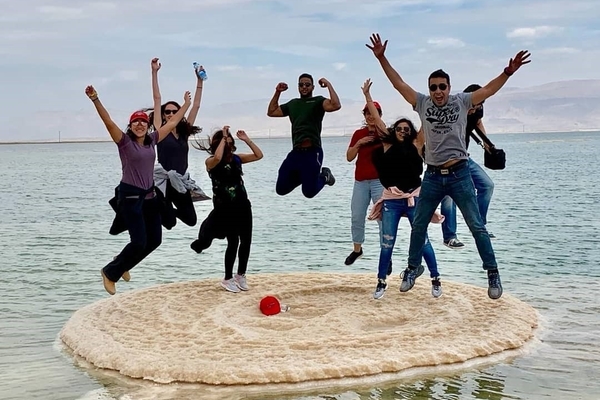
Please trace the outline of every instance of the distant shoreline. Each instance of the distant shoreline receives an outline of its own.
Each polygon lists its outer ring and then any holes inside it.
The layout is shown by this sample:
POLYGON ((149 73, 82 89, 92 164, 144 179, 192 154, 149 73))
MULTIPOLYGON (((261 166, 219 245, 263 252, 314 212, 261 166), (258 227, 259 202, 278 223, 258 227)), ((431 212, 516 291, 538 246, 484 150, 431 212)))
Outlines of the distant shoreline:
MULTIPOLYGON (((112 139, 90 139, 56 140, 41 140, 37 141, 33 140, 29 141, 0 141, 0 145, 14 145, 37 144, 66 144, 89 143, 112 143, 112 139)), ((554 131, 532 132, 506 132, 490 133, 491 135, 510 134, 540 134, 563 133, 571 134, 572 133, 600 133, 600 128, 596 129, 586 129, 570 131, 554 131)), ((253 138, 258 139, 263 139, 267 140, 280 139, 292 139, 289 135, 287 136, 258 136, 253 138)), ((351 134, 346 134, 342 135, 323 135, 322 138, 328 138, 351 137, 351 134)))

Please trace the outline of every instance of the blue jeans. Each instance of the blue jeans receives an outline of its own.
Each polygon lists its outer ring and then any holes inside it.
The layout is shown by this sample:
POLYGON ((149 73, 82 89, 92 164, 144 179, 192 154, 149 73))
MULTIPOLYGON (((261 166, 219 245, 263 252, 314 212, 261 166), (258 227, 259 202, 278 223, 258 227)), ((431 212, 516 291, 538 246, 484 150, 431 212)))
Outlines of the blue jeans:
MULTIPOLYGON (((371 180, 357 181, 355 179, 351 202, 351 230, 353 243, 358 244, 363 244, 365 240, 365 223, 369 202, 374 204, 381 196, 383 191, 383 187, 378 179, 369 179, 371 180)), ((380 244, 381 242, 381 221, 378 221, 380 234, 380 244)))
MULTIPOLYGON (((494 189, 494 183, 481 166, 469 157, 468 162, 471 175, 476 191, 478 209, 484 225, 487 225, 487 215, 494 189)), ((441 214, 445 216, 445 220, 442 224, 443 241, 446 242, 457 237, 456 232, 457 228, 456 215, 456 204, 449 196, 445 196, 441 203, 441 214)))
MULTIPOLYGON (((384 200, 382 207, 382 239, 378 270, 378 279, 386 279, 389 264, 395 244, 399 222, 402 216, 406 215, 414 231, 413 221, 414 222, 416 206, 419 202, 419 198, 414 198, 416 205, 409 208, 407 199, 400 199, 384 200)), ((424 257, 432 278, 439 276, 435 254, 432 246, 426 234, 425 234, 421 243, 420 250, 420 254, 424 257)), ((412 234, 411 236, 411 246, 412 244, 412 234)))
POLYGON ((477 248, 485 270, 496 269, 497 265, 490 238, 480 215, 476 199, 475 187, 472 179, 468 162, 463 162, 450 168, 448 175, 437 169, 428 167, 424 174, 418 203, 416 207, 414 221, 412 227, 408 263, 409 267, 416 267, 420 265, 423 255, 423 245, 431 218, 439 204, 446 195, 450 196, 460 210, 475 240, 477 248))

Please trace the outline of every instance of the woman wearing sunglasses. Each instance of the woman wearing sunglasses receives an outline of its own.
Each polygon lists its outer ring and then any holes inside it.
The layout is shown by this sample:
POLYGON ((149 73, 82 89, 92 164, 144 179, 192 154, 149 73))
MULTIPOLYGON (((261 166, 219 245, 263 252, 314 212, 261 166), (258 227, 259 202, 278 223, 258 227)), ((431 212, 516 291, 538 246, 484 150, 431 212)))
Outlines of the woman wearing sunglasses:
MULTIPOLYGON (((169 133, 161 143, 157 146, 158 162, 162 168, 157 167, 155 174, 156 181, 163 180, 167 177, 164 193, 167 210, 164 214, 166 218, 161 222, 165 228, 170 229, 176 225, 177 218, 190 227, 197 224, 197 217, 193 203, 192 192, 195 187, 199 194, 204 194, 190 178, 187 172, 188 167, 189 137, 201 132, 201 128, 194 125, 200 106, 204 81, 198 77, 193 102, 187 117, 182 119, 169 133), (181 181, 176 184, 172 183, 171 179, 175 176, 181 181)), ((161 95, 158 82, 158 72, 162 66, 157 57, 151 60, 152 78, 152 88, 154 104, 153 111, 150 115, 150 120, 155 127, 161 127, 168 123, 181 108, 177 102, 169 101, 161 105, 161 95)))
MULTIPOLYGON (((402 216, 406 215, 412 226, 421 183, 421 176, 423 172, 423 164, 422 153, 424 144, 422 133, 418 134, 412 122, 406 118, 402 118, 396 121, 389 130, 378 114, 370 94, 370 88, 372 84, 369 78, 362 87, 369 111, 375 118, 375 123, 383 145, 373 152, 373 162, 379 175, 379 179, 384 189, 381 197, 373 208, 369 219, 381 219, 382 239, 378 270, 378 282, 373 295, 374 299, 380 299, 387 288, 386 280, 393 251, 395 245, 399 222, 402 216)), ((432 296, 439 297, 442 293, 434 250, 426 236, 423 249, 424 257, 432 279, 432 296)))
POLYGON ((125 133, 113 121, 108 112, 99 100, 98 95, 92 85, 85 88, 86 94, 93 103, 99 115, 113 140, 117 145, 122 166, 122 177, 117 190, 117 212, 124 220, 130 236, 130 243, 107 265, 101 271, 105 290, 113 296, 116 292, 115 283, 122 278, 126 281, 130 280, 130 270, 140 262, 161 244, 162 234, 160 209, 155 192, 153 172, 156 155, 155 148, 176 126, 185 114, 191 103, 190 92, 185 92, 183 107, 164 125, 149 133, 149 117, 144 111, 136 111, 131 116, 125 133))

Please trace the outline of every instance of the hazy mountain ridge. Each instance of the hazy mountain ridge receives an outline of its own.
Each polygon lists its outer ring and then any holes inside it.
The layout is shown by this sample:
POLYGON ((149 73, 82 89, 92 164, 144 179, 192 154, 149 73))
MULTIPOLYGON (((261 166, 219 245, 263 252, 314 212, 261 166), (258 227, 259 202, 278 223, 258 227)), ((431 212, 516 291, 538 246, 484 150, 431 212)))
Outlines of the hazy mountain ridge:
MULTIPOLYGON (((600 79, 552 82, 543 85, 520 88, 506 87, 485 102, 484 123, 489 133, 535 132, 600 130, 600 79)), ((92 107, 83 107, 78 111, 45 110, 34 113, 31 119, 8 125, 0 139, 5 142, 46 140, 57 141, 60 133, 61 140, 81 140, 108 139, 104 126, 92 107), (23 133, 17 136, 16 132, 23 133)), ((290 135, 290 126, 288 118, 271 118, 266 115, 269 98, 214 105, 203 104, 196 123, 204 128, 204 135, 228 123, 234 130, 243 129, 254 137, 277 137, 290 135)), ((323 136, 350 135, 363 124, 361 111, 364 104, 363 100, 342 98, 342 110, 327 114, 323 123, 323 136)), ((389 123, 402 116, 407 116, 420 125, 417 115, 398 94, 390 98, 377 99, 382 105, 384 112, 384 120, 389 123)), ((131 110, 109 110, 112 117, 123 129, 131 110)))

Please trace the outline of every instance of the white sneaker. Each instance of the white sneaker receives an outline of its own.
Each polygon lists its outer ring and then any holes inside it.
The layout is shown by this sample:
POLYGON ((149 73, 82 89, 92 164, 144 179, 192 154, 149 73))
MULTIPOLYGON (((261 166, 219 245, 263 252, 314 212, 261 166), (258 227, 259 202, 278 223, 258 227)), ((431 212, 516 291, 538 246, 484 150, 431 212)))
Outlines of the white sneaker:
POLYGON ((241 275, 237 274, 234 277, 234 279, 235 283, 240 290, 244 291, 248 291, 249 289, 245 275, 241 275))
POLYGON ((230 278, 232 279, 226 280, 225 279, 221 281, 221 286, 226 290, 230 292, 236 293, 240 292, 240 290, 236 284, 234 278, 230 278))

